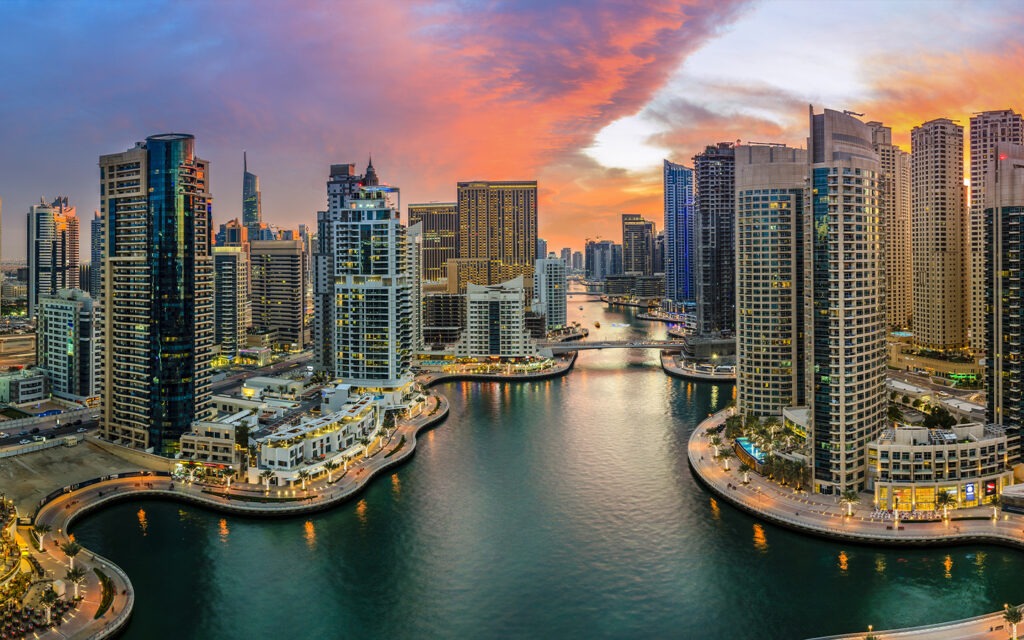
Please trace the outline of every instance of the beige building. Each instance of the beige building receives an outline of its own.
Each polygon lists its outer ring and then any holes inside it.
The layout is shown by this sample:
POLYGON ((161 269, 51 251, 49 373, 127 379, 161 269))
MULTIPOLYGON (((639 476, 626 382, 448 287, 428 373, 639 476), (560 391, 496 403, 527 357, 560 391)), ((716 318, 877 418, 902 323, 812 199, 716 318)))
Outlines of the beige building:
POLYGON ((252 313, 252 326, 257 331, 272 331, 276 333, 276 348, 283 350, 302 350, 308 343, 305 321, 305 289, 304 248, 301 240, 250 241, 252 313))
POLYGON ((536 257, 538 212, 537 207, 537 181, 474 181, 457 183, 458 243, 458 258, 485 260, 486 273, 477 274, 470 282, 481 285, 498 284, 522 275, 526 286, 532 288, 532 279, 536 257))
POLYGON ((928 121, 912 130, 912 246, 913 274, 913 326, 916 344, 921 347, 938 350, 958 350, 966 347, 968 309, 966 257, 967 223, 963 184, 963 128, 947 118, 928 121))
POLYGON ((985 259, 989 241, 985 234, 985 176, 992 168, 996 158, 996 145, 1000 143, 1024 144, 1024 117, 1008 108, 1001 111, 982 111, 971 116, 971 178, 969 267, 970 271, 970 347, 977 354, 983 354, 987 345, 985 335, 985 292, 988 285, 985 278, 985 259))
POLYGON ((910 325, 913 311, 913 286, 911 207, 911 173, 910 154, 892 143, 891 128, 884 126, 879 122, 868 122, 868 126, 872 128, 874 150, 878 153, 881 169, 879 181, 880 187, 880 206, 884 229, 886 277, 886 319, 890 328, 905 328, 910 325))

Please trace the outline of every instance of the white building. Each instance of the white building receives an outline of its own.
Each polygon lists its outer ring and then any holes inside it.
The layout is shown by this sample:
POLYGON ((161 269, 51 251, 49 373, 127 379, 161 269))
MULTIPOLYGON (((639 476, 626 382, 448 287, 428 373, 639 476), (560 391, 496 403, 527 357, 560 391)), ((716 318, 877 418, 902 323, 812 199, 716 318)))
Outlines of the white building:
POLYGON ((30 318, 36 315, 39 296, 53 294, 62 289, 75 289, 79 287, 79 221, 76 215, 76 208, 69 205, 67 197, 59 197, 50 205, 41 199, 39 204, 31 206, 27 216, 27 231, 28 237, 27 252, 28 272, 27 313, 30 318))
POLYGON ((534 285, 534 311, 546 315, 546 328, 550 330, 565 326, 567 322, 567 268, 565 262, 558 258, 547 257, 537 259, 535 264, 534 285))
POLYGON ((71 400, 83 400, 96 395, 95 374, 97 359, 94 337, 95 313, 93 300, 88 293, 78 289, 64 290, 55 294, 40 296, 37 308, 37 366, 48 375, 52 395, 71 400))
POLYGON ((412 352, 418 352, 423 349, 422 315, 422 292, 423 288, 422 275, 422 257, 423 223, 419 222, 408 227, 406 231, 407 238, 408 256, 407 260, 409 277, 411 282, 411 291, 410 302, 411 316, 412 352))
POLYGON ((524 278, 520 277, 495 285, 468 285, 466 296, 466 326, 456 350, 459 356, 481 358, 491 357, 514 358, 536 356, 536 346, 530 339, 525 324, 525 308, 523 292, 524 278))

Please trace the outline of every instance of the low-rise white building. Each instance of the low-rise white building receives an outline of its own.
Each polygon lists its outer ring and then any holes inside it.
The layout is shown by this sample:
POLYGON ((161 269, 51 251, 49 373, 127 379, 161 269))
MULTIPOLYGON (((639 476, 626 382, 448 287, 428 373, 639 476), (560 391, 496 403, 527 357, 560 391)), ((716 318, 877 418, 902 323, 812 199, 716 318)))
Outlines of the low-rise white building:
POLYGON ((466 326, 456 350, 460 357, 486 358, 490 357, 521 358, 535 356, 538 350, 530 338, 525 324, 524 277, 520 277, 495 285, 467 285, 466 300, 466 326))

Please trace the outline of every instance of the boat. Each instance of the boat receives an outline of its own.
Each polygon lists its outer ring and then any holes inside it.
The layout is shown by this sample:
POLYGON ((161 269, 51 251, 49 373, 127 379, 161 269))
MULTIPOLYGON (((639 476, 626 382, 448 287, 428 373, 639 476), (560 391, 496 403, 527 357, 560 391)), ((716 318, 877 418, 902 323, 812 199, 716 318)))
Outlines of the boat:
POLYGON ((630 327, 630 324, 626 323, 612 323, 611 327, 620 328, 626 328, 630 327))
POLYGON ((601 326, 599 321, 595 321, 594 325, 596 329, 597 328, 601 328, 599 327, 601 326))
POLYGON ((584 307, 583 306, 579 306, 578 309, 580 310, 584 310, 584 307))

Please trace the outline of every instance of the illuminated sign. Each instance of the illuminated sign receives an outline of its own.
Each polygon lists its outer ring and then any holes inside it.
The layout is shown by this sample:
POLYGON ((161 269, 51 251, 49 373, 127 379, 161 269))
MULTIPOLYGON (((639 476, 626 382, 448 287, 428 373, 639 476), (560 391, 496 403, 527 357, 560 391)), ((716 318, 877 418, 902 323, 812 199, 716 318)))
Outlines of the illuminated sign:
POLYGON ((965 486, 965 501, 972 501, 976 499, 975 490, 975 483, 967 483, 965 486))
POLYGON ((988 497, 996 494, 996 481, 986 481, 984 487, 984 496, 988 497))

